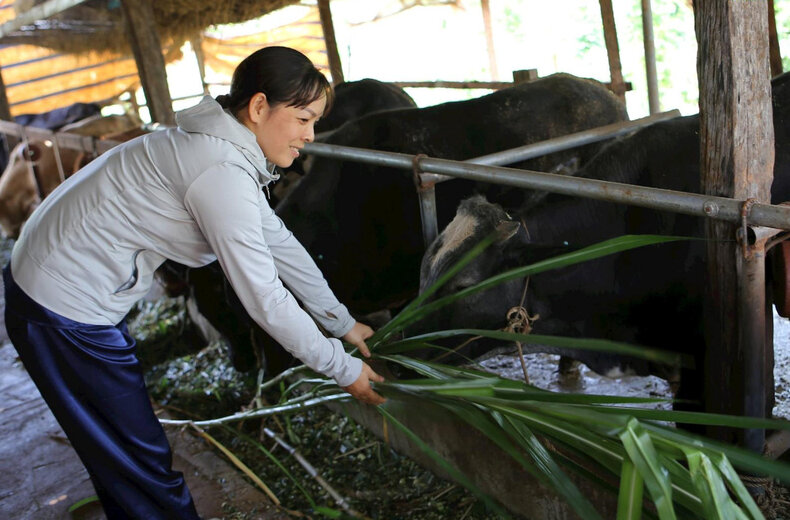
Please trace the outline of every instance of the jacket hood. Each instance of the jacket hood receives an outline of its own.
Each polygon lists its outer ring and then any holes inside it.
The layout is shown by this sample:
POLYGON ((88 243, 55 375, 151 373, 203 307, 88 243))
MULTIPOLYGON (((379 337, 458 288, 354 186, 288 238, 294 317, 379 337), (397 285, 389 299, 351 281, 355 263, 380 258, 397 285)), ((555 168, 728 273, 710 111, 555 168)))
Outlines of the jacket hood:
POLYGON ((200 102, 196 105, 176 113, 177 126, 185 132, 194 133, 200 133, 228 141, 240 151, 253 167, 257 173, 259 182, 264 185, 279 178, 279 174, 275 173, 275 165, 268 162, 258 144, 254 133, 224 109, 210 96, 204 96, 200 102))

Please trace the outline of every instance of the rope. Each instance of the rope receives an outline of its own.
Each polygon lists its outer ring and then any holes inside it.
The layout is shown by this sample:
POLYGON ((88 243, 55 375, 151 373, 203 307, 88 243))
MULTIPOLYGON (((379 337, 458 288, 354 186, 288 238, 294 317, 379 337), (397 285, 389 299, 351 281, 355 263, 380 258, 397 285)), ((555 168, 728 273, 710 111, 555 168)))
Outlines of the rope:
POLYGON ((770 520, 787 518, 790 511, 790 497, 787 489, 777 484, 774 479, 744 475, 739 475, 742 481, 750 491, 753 489, 761 490, 761 493, 752 493, 756 503, 766 519, 770 520))
MULTIPOLYGON (((525 282, 519 305, 508 310, 506 314, 507 322, 506 331, 527 335, 531 332, 533 323, 539 318, 539 315, 530 316, 528 312, 524 306, 527 294, 530 279, 527 275, 525 282)), ((525 383, 529 384, 529 378, 521 342, 515 341, 524 377, 525 383)), ((521 217, 520 221, 529 241, 530 237, 528 228, 523 217, 521 217)))
MULTIPOLYGON (((507 311, 506 316, 507 325, 501 330, 505 332, 521 334, 527 335, 531 332, 533 324, 541 316, 538 314, 534 315, 530 315, 524 306, 526 299, 530 278, 528 275, 526 278, 519 305, 512 307, 507 311)), ((433 361, 437 361, 447 356, 456 352, 467 345, 483 337, 484 336, 473 336, 454 348, 434 358, 433 361)), ((523 373, 525 382, 529 385, 529 378, 521 342, 515 341, 517 347, 519 358, 523 373)), ((521 223, 528 238, 530 238, 529 231, 522 216, 521 223)), ((415 174, 417 166, 417 156, 414 160, 415 174)))

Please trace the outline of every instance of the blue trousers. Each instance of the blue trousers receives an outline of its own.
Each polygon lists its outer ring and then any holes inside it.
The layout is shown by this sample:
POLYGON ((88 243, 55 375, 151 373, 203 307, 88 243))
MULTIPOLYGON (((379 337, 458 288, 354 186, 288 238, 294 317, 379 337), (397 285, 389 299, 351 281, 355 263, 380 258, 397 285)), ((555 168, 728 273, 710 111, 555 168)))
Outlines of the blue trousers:
POLYGON ((5 315, 8 334, 24 365, 88 471, 108 519, 199 519, 182 473, 171 470, 172 454, 165 433, 154 413, 144 382, 142 371, 135 354, 136 344, 123 322, 117 326, 98 326, 75 322, 51 311, 32 300, 16 285, 8 265, 3 272, 6 308, 5 315))

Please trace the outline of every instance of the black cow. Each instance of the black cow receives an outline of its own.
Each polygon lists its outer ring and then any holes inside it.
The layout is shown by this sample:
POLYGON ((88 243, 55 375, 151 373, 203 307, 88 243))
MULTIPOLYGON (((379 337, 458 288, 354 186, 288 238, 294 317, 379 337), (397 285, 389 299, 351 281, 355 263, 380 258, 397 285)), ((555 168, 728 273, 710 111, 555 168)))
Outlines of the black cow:
MULTIPOLYGON (((419 281, 419 263, 424 251, 418 199, 411 171, 318 157, 304 180, 275 210, 313 256, 340 300, 356 312, 365 313, 399 306, 416 295, 419 281)), ((325 141, 331 144, 459 160, 463 160, 627 119, 624 106, 599 83, 565 74, 557 74, 468 101, 452 102, 426 108, 393 110, 367 116, 345 124, 325 141)), ((524 198, 522 190, 510 190, 453 179, 438 186, 436 192, 437 215, 440 227, 450 221, 460 200, 478 190, 484 191, 495 200, 516 204, 524 198)), ((596 144, 519 163, 513 167, 548 171, 576 156, 583 164, 600 146, 596 144)))
MULTIPOLYGON (((312 255, 341 301, 357 315, 399 306, 417 294, 420 260, 424 251, 417 194, 411 172, 319 157, 301 182, 275 210, 312 255)), ((628 119, 623 104, 599 83, 565 74, 558 74, 502 90, 474 100, 447 103, 428 108, 392 110, 369 115, 346 123, 330 136, 326 142, 341 145, 462 160, 628 119)), ((441 226, 449 221, 459 201, 477 190, 485 190, 497 200, 520 201, 525 197, 521 191, 494 188, 454 179, 437 188, 438 219, 441 226)), ((596 144, 520 163, 516 167, 549 170, 572 159, 584 162, 600 147, 596 144)), ((239 332, 236 323, 215 323, 218 328, 230 328, 241 342, 233 348, 242 352, 246 330, 239 332)), ((281 355, 269 352, 266 363, 285 364, 277 360, 281 355)), ((250 322, 249 318, 241 315, 240 320, 250 322)))
MULTIPOLYGON (((525 308, 529 314, 540 316, 534 323, 533 333, 609 339, 679 351, 695 356, 699 367, 703 353, 702 304, 705 274, 703 241, 682 241, 643 248, 530 277, 525 308)), ((484 236, 498 229, 502 238, 443 287, 432 299, 457 291, 507 269, 624 234, 653 234, 704 237, 703 218, 604 202, 550 194, 542 205, 512 219, 499 207, 478 198, 462 202, 455 219, 430 246, 421 265, 421 287, 426 288, 484 236)), ((700 191, 699 116, 690 116, 657 123, 609 144, 576 174, 582 176, 688 192, 700 191)), ((515 280, 451 304, 413 327, 408 334, 456 328, 500 328, 506 325, 506 312, 520 303, 526 280, 515 280)), ((790 73, 772 81, 776 150, 772 203, 790 201, 790 73)), ((578 352, 574 356, 601 374, 615 368, 643 373, 668 374, 637 360, 578 352)), ((698 398, 702 395, 701 377, 681 377, 679 397, 698 398)), ((458 354, 475 357, 495 347, 495 342, 483 340, 466 345, 458 354)))
MULTIPOLYGON (((330 109, 329 113, 319 120, 315 126, 316 140, 320 141, 324 139, 333 131, 347 122, 372 113, 401 108, 416 108, 416 103, 403 89, 393 84, 368 78, 362 80, 342 83, 334 87, 335 97, 333 105, 330 109)), ((313 159, 309 156, 299 156, 291 167, 282 173, 281 178, 273 187, 271 191, 271 205, 275 205, 285 197, 301 180, 310 167, 313 159)))
POLYGON ((346 122, 353 120, 368 114, 398 108, 413 108, 417 106, 413 99, 401 88, 393 84, 369 78, 361 80, 341 83, 334 87, 335 96, 334 105, 328 114, 319 120, 315 128, 316 133, 323 133, 336 129, 346 122))

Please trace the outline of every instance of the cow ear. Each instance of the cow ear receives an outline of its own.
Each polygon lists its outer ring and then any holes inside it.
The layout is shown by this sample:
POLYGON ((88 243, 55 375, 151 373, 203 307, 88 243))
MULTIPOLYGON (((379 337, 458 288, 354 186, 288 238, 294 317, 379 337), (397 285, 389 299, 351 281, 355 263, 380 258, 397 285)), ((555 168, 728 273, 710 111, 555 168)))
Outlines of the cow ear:
POLYGON ((505 242, 511 238, 517 233, 520 226, 519 222, 509 221, 503 221, 498 224, 496 229, 497 241, 499 243, 505 242))

